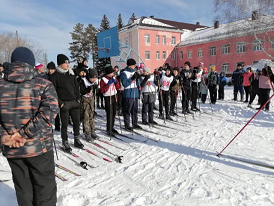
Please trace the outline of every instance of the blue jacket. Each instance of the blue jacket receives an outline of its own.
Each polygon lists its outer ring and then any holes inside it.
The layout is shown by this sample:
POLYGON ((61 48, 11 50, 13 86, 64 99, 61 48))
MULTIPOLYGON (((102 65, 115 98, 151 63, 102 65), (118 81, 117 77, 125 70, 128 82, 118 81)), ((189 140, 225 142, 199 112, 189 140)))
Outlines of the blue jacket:
POLYGON ((140 79, 134 79, 136 87, 132 88, 128 88, 126 87, 130 87, 131 84, 134 83, 132 79, 131 78, 135 72, 136 71, 128 67, 126 67, 121 73, 121 81, 124 88, 123 97, 126 98, 139 98, 139 92, 138 88, 140 85, 140 79))
POLYGON ((233 73, 232 78, 232 82, 234 85, 235 86, 242 86, 243 84, 243 78, 242 74, 246 72, 245 71, 244 69, 238 70, 237 68, 233 73))
POLYGON ((224 87, 227 83, 228 81, 226 77, 221 77, 220 75, 219 79, 218 84, 220 87, 224 87))

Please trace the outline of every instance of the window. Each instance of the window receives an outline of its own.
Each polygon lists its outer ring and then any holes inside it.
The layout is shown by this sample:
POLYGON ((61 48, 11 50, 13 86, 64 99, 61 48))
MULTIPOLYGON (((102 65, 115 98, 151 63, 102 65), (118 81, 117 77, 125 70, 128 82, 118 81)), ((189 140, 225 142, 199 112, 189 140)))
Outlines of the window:
POLYGON ((176 37, 172 37, 172 45, 176 45, 176 37))
POLYGON ((158 35, 156 35, 156 44, 159 44, 160 40, 160 36, 158 35))
POLYGON ((146 60, 150 60, 150 51, 145 51, 145 58, 146 60))
POLYGON ((175 52, 173 50, 172 55, 172 60, 175 60, 175 52))
POLYGON ((156 59, 159 60, 160 58, 160 52, 158 51, 156 51, 156 59))
POLYGON ((197 56, 199 58, 203 57, 204 56, 203 53, 203 49, 198 49, 197 56))
POLYGON ((128 45, 128 38, 125 38, 125 44, 128 45))
POLYGON ((274 38, 272 38, 271 41, 271 48, 274 49, 274 38))
POLYGON ((239 53, 244 53, 245 51, 245 47, 246 43, 244 42, 239 42, 237 43, 236 44, 236 52, 239 53))
POLYGON ((187 51, 187 58, 190 59, 192 58, 192 51, 187 51))
POLYGON ((166 57, 166 51, 163 51, 163 58, 165 61, 166 57))
POLYGON ((163 36, 162 39, 163 44, 166 44, 166 36, 163 36))
POLYGON ((230 44, 224 44, 226 45, 222 45, 222 54, 224 55, 225 54, 229 54, 230 52, 230 44))
POLYGON ((253 51, 261 51, 262 49, 262 42, 257 40, 256 39, 253 43, 253 51))
POLYGON ((183 53, 184 52, 180 51, 180 59, 183 59, 183 53))
POLYGON ((222 72, 223 72, 227 73, 229 70, 229 63, 223 63, 222 66, 222 72))
POLYGON ((216 47, 210 47, 209 50, 209 55, 212 56, 216 56, 216 47))
POLYGON ((150 38, 149 34, 145 34, 144 38, 145 36, 145 43, 150 43, 150 38))

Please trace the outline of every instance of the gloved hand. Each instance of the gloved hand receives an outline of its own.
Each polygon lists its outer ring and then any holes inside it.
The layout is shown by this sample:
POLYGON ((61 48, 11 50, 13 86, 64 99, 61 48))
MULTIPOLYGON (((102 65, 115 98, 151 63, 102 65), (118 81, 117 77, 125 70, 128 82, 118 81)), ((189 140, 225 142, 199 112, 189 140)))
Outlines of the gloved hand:
POLYGON ((137 72, 135 72, 136 76, 136 79, 140 79, 141 78, 141 74, 140 74, 137 72))
POLYGON ((94 90, 98 89, 98 84, 96 82, 93 86, 93 88, 94 90))
POLYGON ((147 75, 146 74, 144 79, 147 80, 150 78, 150 74, 147 75))
POLYGON ((109 80, 107 84, 109 86, 115 82, 116 82, 115 79, 114 80, 113 78, 109 80))
POLYGON ((131 80, 135 80, 137 77, 137 73, 135 72, 131 78, 131 80))

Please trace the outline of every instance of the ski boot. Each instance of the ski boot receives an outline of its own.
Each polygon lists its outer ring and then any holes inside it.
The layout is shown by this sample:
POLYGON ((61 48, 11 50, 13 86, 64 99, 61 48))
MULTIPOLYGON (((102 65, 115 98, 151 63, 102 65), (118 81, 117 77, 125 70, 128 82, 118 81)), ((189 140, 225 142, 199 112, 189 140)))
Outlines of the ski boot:
POLYGON ((169 120, 173 121, 173 120, 170 115, 166 115, 166 119, 169 120))
POLYGON ((74 146, 80 149, 83 149, 84 147, 84 146, 81 142, 79 138, 79 136, 75 136, 74 139, 74 146))
POLYGON ((133 130, 133 128, 129 126, 126 126, 125 129, 127 132, 132 132, 133 130))
POLYGON ((237 93, 234 93, 234 99, 232 100, 237 101, 237 93))
POLYGON ((241 102, 243 102, 244 96, 244 94, 241 94, 241 102))
POLYGON ((112 128, 112 134, 116 135, 120 133, 116 130, 117 129, 112 128))
POLYGON ((85 134, 85 140, 88 142, 92 142, 93 141, 90 134, 85 134))
POLYGON ((139 125, 137 124, 133 126, 133 129, 141 129, 143 128, 139 125))
POLYGON ((68 140, 62 140, 62 146, 65 152, 69 152, 68 153, 72 152, 72 150, 70 146, 69 145, 68 140))
POLYGON ((162 119, 164 119, 164 115, 163 114, 159 114, 159 118, 162 119))

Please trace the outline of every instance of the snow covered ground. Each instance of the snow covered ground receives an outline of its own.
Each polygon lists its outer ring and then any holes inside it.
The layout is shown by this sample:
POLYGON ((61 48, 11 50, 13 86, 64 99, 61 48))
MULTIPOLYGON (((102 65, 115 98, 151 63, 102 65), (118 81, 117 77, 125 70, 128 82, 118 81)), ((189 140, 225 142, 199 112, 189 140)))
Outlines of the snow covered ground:
MULTIPOLYGON (((115 162, 110 163, 89 154, 82 150, 73 149, 74 152, 84 158, 89 163, 98 167, 93 169, 83 170, 58 150, 60 158, 57 162, 82 175, 78 177, 56 168, 57 172, 67 178, 67 183, 57 179, 58 189, 58 206, 104 206, 108 205, 119 206, 182 206, 201 205, 205 206, 256 205, 274 205, 274 170, 272 169, 226 158, 218 158, 215 154, 223 149, 226 145, 255 113, 256 110, 249 109, 245 103, 231 101, 232 97, 232 87, 226 87, 225 101, 219 101, 213 106, 214 114, 212 115, 195 113, 194 118, 187 116, 187 123, 181 113, 177 123, 167 122, 167 125, 175 129, 166 128, 158 129, 146 127, 149 131, 160 132, 162 136, 151 133, 142 132, 154 139, 160 139, 158 143, 150 140, 146 143, 137 142, 123 138, 128 144, 115 140, 109 142, 127 150, 123 151, 101 142, 97 142, 107 148, 112 152, 123 156, 123 165, 115 162)), ((271 105, 270 112, 261 112, 224 152, 225 155, 274 166, 273 150, 274 146, 273 136, 274 118, 274 109, 271 105)), ((12 181, 0 183, 0 206, 13 206, 17 205, 12 181)), ((11 178, 11 174, 2 171, 9 171, 8 163, 4 157, 0 155, 0 179, 11 178)), ((85 146, 101 157, 105 156, 96 151, 93 145, 85 142, 85 146)), ((202 110, 210 113, 211 109, 209 104, 201 105, 202 110)), ((104 126, 103 120, 96 119, 96 126, 104 126)), ((61 142, 59 132, 56 136, 57 144, 61 142)), ((257 100, 255 100, 252 107, 256 107, 257 100)), ((179 112, 182 105, 178 102, 179 112)), ((102 132, 98 131, 99 135, 104 136, 102 132)), ((100 110, 100 114, 104 115, 104 111, 100 110)), ((163 124, 163 120, 155 120, 163 124)), ((73 144, 73 135, 70 140, 73 144)))

